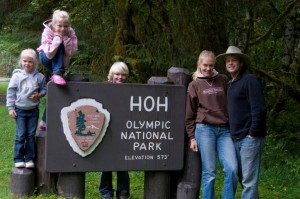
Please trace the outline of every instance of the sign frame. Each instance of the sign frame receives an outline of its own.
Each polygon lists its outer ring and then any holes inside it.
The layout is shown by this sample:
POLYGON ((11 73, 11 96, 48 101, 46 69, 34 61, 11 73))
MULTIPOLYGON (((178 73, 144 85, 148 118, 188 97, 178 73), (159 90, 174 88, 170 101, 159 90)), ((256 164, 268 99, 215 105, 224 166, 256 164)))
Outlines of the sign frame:
POLYGON ((49 172, 76 172, 99 171, 133 171, 178 170, 183 169, 184 153, 184 136, 185 132, 184 128, 185 100, 186 90, 184 86, 178 85, 158 85, 136 84, 119 84, 88 82, 68 82, 66 86, 58 86, 52 82, 48 82, 47 107, 46 157, 46 170, 49 172), (94 100, 96 104, 101 104, 105 110, 109 113, 110 119, 101 141, 94 148, 92 152, 83 156, 79 153, 73 150, 65 134, 65 121, 60 120, 63 108, 69 107, 79 100, 94 100))

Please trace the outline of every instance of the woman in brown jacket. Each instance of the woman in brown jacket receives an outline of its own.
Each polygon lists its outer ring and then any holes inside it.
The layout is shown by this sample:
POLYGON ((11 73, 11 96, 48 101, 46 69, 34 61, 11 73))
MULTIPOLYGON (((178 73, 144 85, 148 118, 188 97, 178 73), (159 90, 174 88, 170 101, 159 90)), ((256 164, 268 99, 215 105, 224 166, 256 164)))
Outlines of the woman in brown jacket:
POLYGON ((201 156, 202 166, 202 199, 215 199, 214 186, 216 175, 216 157, 217 153, 223 168, 224 174, 224 184, 222 198, 230 199, 234 199, 237 185, 237 163, 234 146, 229 132, 227 108, 227 97, 226 99, 227 84, 228 80, 226 76, 218 73, 214 68, 215 62, 215 56, 213 52, 204 50, 201 53, 198 60, 196 73, 193 74, 193 80, 189 85, 187 93, 186 108, 186 130, 190 139, 190 148, 195 152, 199 150, 201 156))

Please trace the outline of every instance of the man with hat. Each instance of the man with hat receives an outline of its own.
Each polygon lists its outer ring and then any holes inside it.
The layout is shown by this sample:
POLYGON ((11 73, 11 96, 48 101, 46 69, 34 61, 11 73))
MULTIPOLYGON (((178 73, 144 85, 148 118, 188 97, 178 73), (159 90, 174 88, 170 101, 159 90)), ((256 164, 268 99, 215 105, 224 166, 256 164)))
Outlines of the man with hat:
POLYGON ((266 107, 265 105, 262 86, 257 78, 253 75, 248 73, 247 69, 250 65, 250 58, 238 48, 234 46, 229 46, 226 53, 221 54, 216 57, 218 63, 225 65, 228 72, 230 73, 231 79, 228 84, 227 96, 228 104, 228 109, 230 129, 231 136, 233 139, 238 161, 238 170, 239 180, 243 188, 242 195, 242 199, 255 199, 259 198, 258 189, 259 169, 260 171, 261 157, 262 151, 266 134, 266 107))

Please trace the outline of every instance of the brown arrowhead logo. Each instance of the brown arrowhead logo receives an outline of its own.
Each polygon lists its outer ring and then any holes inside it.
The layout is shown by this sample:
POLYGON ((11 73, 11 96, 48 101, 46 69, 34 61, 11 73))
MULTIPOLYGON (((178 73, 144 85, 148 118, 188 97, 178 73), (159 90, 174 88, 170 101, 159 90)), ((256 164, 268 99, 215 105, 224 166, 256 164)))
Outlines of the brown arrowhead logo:
POLYGON ((68 107, 64 107, 61 111, 61 120, 63 125, 64 133, 69 143, 73 150, 83 157, 84 157, 92 153, 102 140, 104 136, 110 120, 110 114, 107 110, 103 108, 102 104, 98 102, 93 99, 79 99, 68 107))

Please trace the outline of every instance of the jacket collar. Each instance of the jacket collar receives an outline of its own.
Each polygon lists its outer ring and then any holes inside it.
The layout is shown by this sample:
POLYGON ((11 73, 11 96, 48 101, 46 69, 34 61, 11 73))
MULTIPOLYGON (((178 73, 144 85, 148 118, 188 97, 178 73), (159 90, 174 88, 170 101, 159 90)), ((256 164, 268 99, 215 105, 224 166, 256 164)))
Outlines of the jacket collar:
POLYGON ((219 74, 215 69, 213 69, 213 73, 212 76, 208 77, 203 76, 202 73, 199 73, 198 77, 196 78, 199 79, 211 79, 215 77, 219 74))
POLYGON ((231 84, 235 82, 240 80, 247 72, 246 70, 241 70, 235 79, 229 79, 231 80, 227 83, 230 84, 231 84))

